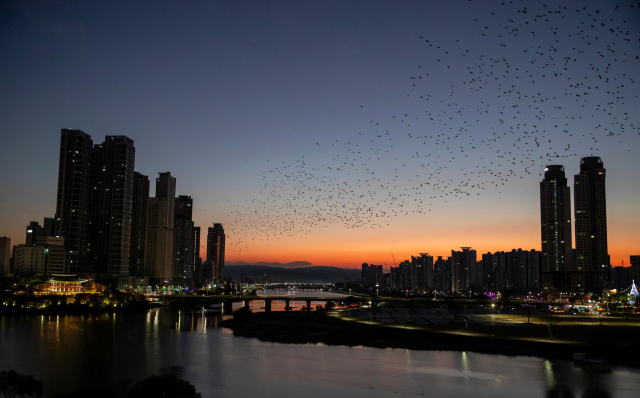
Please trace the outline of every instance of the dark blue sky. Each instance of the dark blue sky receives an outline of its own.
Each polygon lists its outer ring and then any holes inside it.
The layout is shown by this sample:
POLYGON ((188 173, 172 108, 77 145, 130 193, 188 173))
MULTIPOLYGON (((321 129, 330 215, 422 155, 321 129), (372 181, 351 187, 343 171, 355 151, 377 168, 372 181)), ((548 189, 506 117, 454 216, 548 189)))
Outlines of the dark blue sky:
MULTIPOLYGON (((60 127, 80 128, 100 143, 105 135, 127 135, 136 141, 136 169, 152 178, 159 172, 170 171, 177 179, 177 193, 194 196, 196 223, 206 227, 213 221, 225 223, 241 251, 230 253, 230 260, 302 261, 348 265, 361 261, 382 262, 380 253, 392 251, 409 254, 433 247, 434 255, 446 254, 445 248, 472 245, 481 250, 507 250, 514 247, 539 248, 538 182, 545 163, 565 163, 570 176, 578 171, 579 156, 600 155, 608 169, 610 245, 617 259, 626 258, 635 244, 631 235, 640 220, 638 204, 640 163, 634 158, 639 146, 636 115, 626 122, 626 136, 587 144, 565 136, 553 145, 564 148, 570 143, 573 157, 565 159, 539 159, 526 170, 521 165, 503 189, 485 189, 479 197, 456 202, 431 200, 432 213, 392 218, 385 230, 347 228, 339 223, 314 224, 313 232, 292 238, 277 232, 277 220, 265 232, 279 237, 269 243, 256 243, 252 223, 265 223, 249 204, 253 200, 279 205, 291 202, 267 202, 269 192, 262 175, 277 164, 295 165, 303 156, 317 168, 340 165, 334 140, 369 143, 363 136, 374 134, 374 121, 390 123, 392 114, 448 115, 438 126, 415 118, 411 137, 392 123, 384 128, 398 135, 393 147, 374 167, 383 181, 396 182, 395 191, 414 185, 412 177, 432 175, 454 152, 427 140, 416 150, 442 157, 440 162, 396 172, 417 147, 412 136, 423 134, 453 134, 448 126, 471 122, 470 115, 451 111, 492 105, 497 114, 506 96, 498 97, 513 81, 488 81, 484 91, 464 91, 460 78, 492 57, 509 59, 523 74, 537 45, 551 46, 556 36, 547 27, 536 34, 508 35, 508 20, 523 16, 516 11, 529 3, 502 7, 501 2, 353 1, 307 2, 303 1, 205 2, 26 2, 0 3, 0 190, 0 233, 22 243, 27 222, 54 215, 60 127), (409 78, 430 69, 431 79, 419 94, 431 94, 432 102, 419 101, 409 78), (442 49, 428 48, 420 36, 442 45, 442 49)), ((594 131, 597 125, 615 126, 616 117, 640 108, 637 96, 629 95, 613 116, 597 116, 571 99, 562 109, 548 107, 544 121, 508 108, 512 120, 538 124, 550 134, 566 114, 585 117, 565 128, 575 132, 594 131)), ((481 147, 461 138, 452 148, 469 148, 471 158, 456 157, 442 176, 460 181, 470 171, 492 165, 490 158, 512 150, 513 140, 481 147)), ((635 43, 601 36, 602 51, 611 42, 637 52, 639 18, 636 10, 614 13, 613 2, 597 16, 625 20, 635 43)), ((475 120, 469 135, 480 141, 506 125, 498 117, 475 120)), ((546 78, 519 86, 526 92, 563 93, 557 83, 546 78)), ((595 52, 571 70, 576 81, 591 72, 590 63, 606 62, 595 52)), ((630 75, 638 76, 639 64, 616 62, 611 72, 627 82, 630 75)), ((366 195, 367 186, 357 186, 359 175, 330 174, 366 195)), ((558 47, 561 53, 583 43, 574 31, 558 47)), ((589 94, 593 104, 611 100, 603 90, 589 94)), ((581 13, 567 14, 566 26, 585 20, 581 13)), ((577 7, 599 8, 599 2, 567 2, 577 7)), ((523 149, 512 156, 530 155, 523 149)), ((298 215, 278 215, 295 220, 298 215)))

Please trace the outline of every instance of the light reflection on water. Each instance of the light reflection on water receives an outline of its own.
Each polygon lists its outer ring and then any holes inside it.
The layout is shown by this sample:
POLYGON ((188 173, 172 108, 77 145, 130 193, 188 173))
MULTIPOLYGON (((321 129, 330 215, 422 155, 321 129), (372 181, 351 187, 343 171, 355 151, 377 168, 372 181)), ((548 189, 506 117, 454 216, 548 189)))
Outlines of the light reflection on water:
POLYGON ((287 345, 261 342, 257 340, 233 337, 229 330, 218 328, 220 315, 182 309, 151 309, 147 313, 109 315, 9 317, 0 318, 0 369, 12 369, 33 375, 44 382, 47 395, 82 390, 125 380, 139 380, 149 375, 178 367, 182 369, 182 376, 194 384, 204 397, 321 397, 330 396, 373 397, 421 395, 437 397, 635 397, 640 389, 640 372, 634 369, 616 368, 609 374, 590 373, 567 362, 535 358, 483 355, 466 352, 426 352, 403 350, 337 347, 318 345, 287 345))

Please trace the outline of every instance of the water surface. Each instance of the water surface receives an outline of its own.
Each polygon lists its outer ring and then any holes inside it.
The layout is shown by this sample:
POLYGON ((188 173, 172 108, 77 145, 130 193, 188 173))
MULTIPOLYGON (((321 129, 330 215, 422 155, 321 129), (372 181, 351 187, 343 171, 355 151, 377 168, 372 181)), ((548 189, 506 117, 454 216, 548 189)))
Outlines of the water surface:
POLYGON ((109 314, 85 316, 44 316, 0 317, 0 369, 12 369, 33 375, 44 382, 47 396, 92 388, 125 380, 139 380, 151 374, 181 367, 182 377, 193 383, 204 397, 275 397, 393 397, 403 396, 462 397, 637 397, 640 390, 640 372, 636 369, 618 367, 605 374, 587 372, 569 362, 523 357, 510 357, 460 352, 430 352, 389 349, 335 347, 319 345, 290 345, 261 342, 255 339, 234 337, 228 329, 217 327, 221 316, 215 314, 165 308, 160 308, 137 314, 109 314))

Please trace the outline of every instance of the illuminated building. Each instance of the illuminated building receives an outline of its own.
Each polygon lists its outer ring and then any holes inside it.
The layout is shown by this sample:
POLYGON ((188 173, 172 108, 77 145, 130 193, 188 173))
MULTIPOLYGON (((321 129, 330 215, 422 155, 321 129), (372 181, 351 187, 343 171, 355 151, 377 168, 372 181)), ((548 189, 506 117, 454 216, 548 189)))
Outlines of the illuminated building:
POLYGON ((93 188, 92 179, 92 159, 93 141, 89 135, 80 130, 62 129, 61 136, 55 223, 55 235, 64 238, 65 246, 68 256, 70 272, 91 272, 90 254, 91 201, 93 188))
POLYGON ((477 261, 476 251, 471 249, 471 247, 461 247, 461 251, 452 251, 452 283, 451 290, 456 293, 459 292, 468 292, 471 287, 475 285, 475 280, 477 261))
POLYGON ((91 243, 94 268, 96 272, 100 274, 100 279, 115 280, 129 277, 131 241, 131 231, 135 152, 134 141, 126 136, 106 136, 103 143, 94 147, 93 159, 94 189, 92 228, 93 238, 91 243))
POLYGON ((586 157, 581 159, 580 168, 580 173, 575 175, 574 190, 575 222, 576 252, 576 272, 572 277, 572 284, 574 289, 585 290, 600 289, 608 286, 610 262, 608 253, 605 180, 607 175, 600 157, 586 157))
POLYGON ((20 245, 14 246, 13 259, 14 257, 14 269, 13 273, 16 275, 50 275, 54 273, 66 272, 66 255, 64 247, 64 238, 40 236, 34 246, 24 245, 20 245))
POLYGON ((370 265, 364 262, 361 267, 362 285, 369 288, 384 287, 383 270, 382 265, 370 265))
POLYGON ((73 294, 77 294, 82 292, 82 284, 88 280, 79 278, 74 274, 53 274, 50 279, 47 280, 42 289, 43 293, 64 294, 70 295, 73 294))
POLYGON ((572 240, 571 217, 571 204, 570 189, 567 185, 567 181, 563 165, 550 165, 545 168, 544 179, 540 183, 541 229, 541 240, 543 285, 548 288, 568 288, 570 284, 570 273, 573 269, 572 264, 572 240))
POLYGON ((186 284, 190 285, 193 277, 193 271, 195 258, 194 253, 195 247, 194 224, 192 220, 193 200, 190 196, 179 195, 175 200, 174 248, 175 277, 180 284, 186 284))
POLYGON ((148 177, 139 173, 134 171, 133 178, 132 212, 131 231, 130 269, 130 276, 140 276, 144 275, 145 237, 147 202, 149 197, 149 189, 150 185, 148 177))
POLYGON ((35 245, 38 237, 42 236, 46 236, 45 230, 39 223, 35 221, 31 221, 26 229, 26 235, 25 244, 29 246, 35 245))
POLYGON ((225 253, 225 233, 222 224, 218 223, 214 223, 214 226, 208 228, 207 243, 207 264, 213 277, 214 281, 218 282, 223 280, 224 275, 225 253))
POLYGON ((0 275, 5 274, 11 274, 10 264, 10 258, 11 238, 7 237, 0 237, 0 275))
POLYGON ((173 247, 174 243, 175 199, 176 179, 168 173, 160 173, 160 177, 156 179, 156 197, 148 198, 147 205, 146 238, 145 245, 145 274, 151 278, 156 278, 160 282, 169 281, 175 276, 173 247))

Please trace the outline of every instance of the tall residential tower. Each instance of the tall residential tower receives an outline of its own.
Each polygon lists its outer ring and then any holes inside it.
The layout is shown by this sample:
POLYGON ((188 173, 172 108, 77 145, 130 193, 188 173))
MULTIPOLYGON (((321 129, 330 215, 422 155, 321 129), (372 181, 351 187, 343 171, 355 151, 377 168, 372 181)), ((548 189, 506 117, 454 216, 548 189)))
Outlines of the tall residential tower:
POLYGON ((69 264, 69 271, 73 273, 84 273, 92 271, 90 258, 91 256, 90 235, 92 209, 91 202, 93 190, 92 177, 92 164, 93 142, 89 135, 80 130, 62 129, 61 136, 55 223, 55 235, 63 238, 69 264))
POLYGON ((99 274, 101 279, 115 279, 129 277, 130 268, 131 231, 134 178, 135 149, 133 140, 125 136, 107 136, 102 144, 95 146, 93 155, 94 167, 94 175, 93 226, 92 253, 95 272, 99 274))
POLYGON ((156 181, 156 197, 149 198, 147 204, 146 240, 145 245, 145 274, 152 278, 158 279, 162 283, 170 280, 175 277, 174 261, 174 252, 173 248, 174 242, 175 198, 176 180, 169 172, 160 174, 156 181))
POLYGON ((187 285, 191 285, 193 276, 195 243, 194 228, 194 224, 192 220, 192 213, 193 199, 189 196, 180 195, 175 200, 174 246, 175 278, 178 283, 187 285))
POLYGON ((215 223, 213 227, 208 227, 207 244, 207 263, 208 267, 211 267, 211 271, 212 279, 217 282, 221 282, 223 280, 225 259, 225 233, 222 224, 215 223))
POLYGON ((573 271, 572 262, 571 197, 563 165, 548 165, 544 171, 544 179, 540 183, 541 229, 541 235, 543 286, 547 287, 566 288, 570 286, 570 272, 573 271))
POLYGON ((580 168, 580 173, 575 175, 574 194, 576 251, 576 273, 572 281, 573 288, 588 290, 607 287, 608 281, 610 264, 608 252, 605 181, 606 173, 602 160, 598 157, 586 157, 581 159, 580 168))
POLYGON ((144 275, 144 257, 146 220, 147 202, 149 198, 149 190, 150 184, 147 176, 137 172, 134 172, 133 178, 132 213, 130 263, 130 275, 135 276, 140 276, 144 275))

